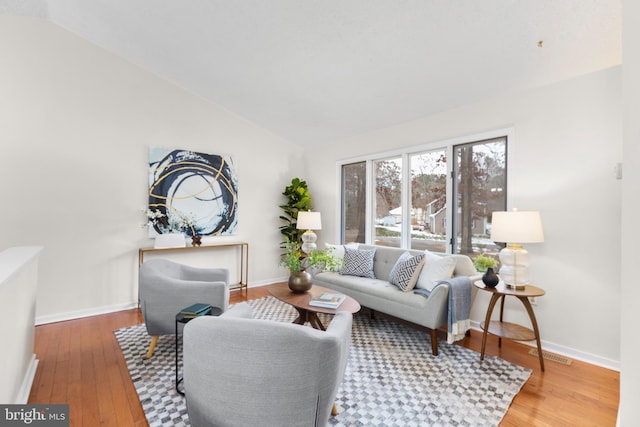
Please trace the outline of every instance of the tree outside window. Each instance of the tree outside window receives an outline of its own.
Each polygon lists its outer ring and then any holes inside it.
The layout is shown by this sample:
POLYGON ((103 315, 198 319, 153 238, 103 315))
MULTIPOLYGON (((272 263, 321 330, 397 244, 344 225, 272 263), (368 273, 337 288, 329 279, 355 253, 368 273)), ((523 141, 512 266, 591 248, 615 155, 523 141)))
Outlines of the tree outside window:
POLYGON ((489 239, 491 227, 491 215, 493 211, 506 211, 506 138, 495 139, 454 146, 454 204, 455 220, 453 224, 453 252, 470 255, 487 252, 492 253, 500 249, 489 239))
POLYGON ((342 242, 353 242, 366 243, 366 162, 363 161, 344 165, 342 167, 342 242))
POLYGON ((409 159, 411 168, 411 249, 428 249, 435 252, 446 252, 446 209, 447 161, 445 149, 440 149, 411 155, 409 159))
POLYGON ((401 243, 402 211, 401 201, 402 195, 402 160, 399 156, 398 158, 374 161, 375 178, 375 195, 374 208, 376 223, 373 239, 376 244, 387 246, 400 247, 401 243))

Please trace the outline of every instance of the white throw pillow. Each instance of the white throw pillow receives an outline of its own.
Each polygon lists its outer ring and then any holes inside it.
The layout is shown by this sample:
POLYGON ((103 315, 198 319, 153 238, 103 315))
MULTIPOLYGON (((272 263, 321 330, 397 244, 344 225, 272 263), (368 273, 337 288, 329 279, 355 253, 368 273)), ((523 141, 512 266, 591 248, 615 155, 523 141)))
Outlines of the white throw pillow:
POLYGON ((357 243, 349 243, 342 245, 335 244, 325 243, 325 248, 329 249, 333 248, 333 251, 331 251, 331 254, 335 257, 342 259, 344 259, 345 252, 345 248, 347 247, 353 249, 357 249, 359 244, 357 243))
POLYGON ((415 287, 432 291, 439 281, 449 279, 452 277, 456 262, 454 258, 450 256, 440 256, 426 250, 425 251, 425 259, 423 267, 415 287))

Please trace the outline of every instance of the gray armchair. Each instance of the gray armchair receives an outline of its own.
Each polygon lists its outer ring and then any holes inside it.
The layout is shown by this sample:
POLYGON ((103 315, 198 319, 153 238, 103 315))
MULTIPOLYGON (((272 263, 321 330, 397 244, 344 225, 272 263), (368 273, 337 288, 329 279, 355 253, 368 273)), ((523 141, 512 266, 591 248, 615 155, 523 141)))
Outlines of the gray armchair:
POLYGON ((216 307, 218 312, 227 311, 229 298, 229 270, 221 268, 197 268, 184 265, 164 259, 151 259, 141 264, 139 272, 139 289, 141 309, 147 331, 152 338, 146 358, 152 357, 159 335, 175 334, 175 316, 182 309, 196 303, 206 303, 216 307))
POLYGON ((184 382, 190 425, 223 427, 242 426, 287 427, 298 426, 324 426, 328 423, 335 397, 346 367, 351 340, 352 316, 350 312, 338 312, 325 331, 289 323, 252 319, 250 305, 241 302, 219 317, 203 317, 192 320, 184 328, 184 382))

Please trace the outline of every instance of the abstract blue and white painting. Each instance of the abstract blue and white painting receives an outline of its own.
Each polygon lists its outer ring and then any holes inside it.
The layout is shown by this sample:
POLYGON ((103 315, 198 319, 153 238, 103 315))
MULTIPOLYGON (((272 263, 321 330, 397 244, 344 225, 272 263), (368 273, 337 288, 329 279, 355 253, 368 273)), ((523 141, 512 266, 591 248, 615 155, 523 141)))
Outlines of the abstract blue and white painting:
POLYGON ((148 198, 149 210, 164 216, 164 223, 154 223, 149 234, 173 232, 181 232, 187 236, 236 235, 238 219, 238 183, 232 159, 228 156, 201 153, 177 149, 153 148, 149 149, 149 187, 148 198))

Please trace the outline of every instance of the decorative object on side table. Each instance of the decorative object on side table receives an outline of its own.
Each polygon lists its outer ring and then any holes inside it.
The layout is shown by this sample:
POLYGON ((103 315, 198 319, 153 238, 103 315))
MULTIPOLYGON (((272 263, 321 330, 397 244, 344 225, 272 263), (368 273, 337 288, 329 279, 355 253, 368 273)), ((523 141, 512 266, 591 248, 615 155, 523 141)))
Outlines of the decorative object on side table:
POLYGON ((307 269, 330 270, 334 270, 342 265, 342 260, 332 255, 333 248, 319 249, 312 250, 307 256, 302 252, 300 244, 297 242, 286 241, 285 246, 285 252, 282 256, 280 265, 288 268, 290 273, 288 283, 291 290, 296 293, 303 293, 309 290, 312 286, 311 279, 311 274, 306 271, 307 269))
POLYGON ((499 256, 501 264, 499 275, 509 288, 523 290, 529 282, 529 267, 528 252, 522 247, 520 243, 536 243, 544 241, 544 237, 540 213, 536 211, 519 211, 515 210, 509 211, 492 212, 492 222, 491 241, 507 243, 506 247, 501 250, 499 256))
POLYGON ((484 284, 488 287, 493 288, 497 286, 500 280, 497 274, 495 273, 493 268, 489 267, 485 273, 482 277, 482 280, 484 284))
POLYGON ((482 277, 482 280, 485 285, 489 287, 494 287, 498 284, 500 279, 496 274, 494 269, 496 268, 498 263, 496 259, 490 256, 483 253, 479 255, 473 259, 474 266, 478 272, 484 273, 482 277))
POLYGON ((211 305, 203 303, 197 303, 192 305, 181 310, 179 314, 180 314, 185 318, 193 318, 201 316, 210 314, 212 307, 211 305))
POLYGON ((175 215, 170 219, 168 215, 157 208, 146 210, 147 222, 146 226, 158 233, 155 237, 154 249, 165 248, 186 247, 185 235, 183 234, 186 230, 193 229, 192 223, 191 219, 183 215, 175 215))
POLYGON ((186 246, 185 238, 183 234, 179 233, 167 233, 156 236, 154 243, 154 249, 171 248, 177 248, 186 246))

